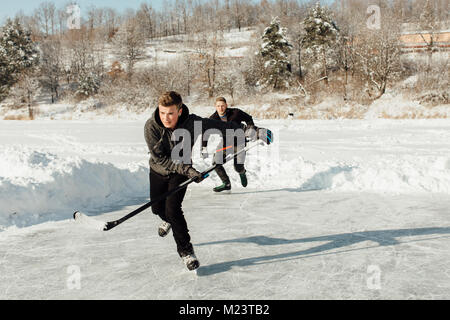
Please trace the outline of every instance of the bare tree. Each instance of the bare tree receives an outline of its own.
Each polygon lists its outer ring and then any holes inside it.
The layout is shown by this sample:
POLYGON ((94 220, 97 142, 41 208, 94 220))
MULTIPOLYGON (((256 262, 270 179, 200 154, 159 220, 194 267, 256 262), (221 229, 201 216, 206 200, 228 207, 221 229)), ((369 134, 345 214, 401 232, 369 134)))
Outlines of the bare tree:
POLYGON ((34 100, 35 96, 39 89, 39 83, 38 83, 35 70, 31 70, 28 72, 26 72, 20 75, 18 81, 12 89, 11 96, 17 100, 20 104, 25 104, 28 110, 29 119, 34 119, 35 114, 34 109, 34 100))
POLYGON ((96 83, 101 81, 105 72, 104 67, 104 50, 102 50, 102 43, 97 43, 89 38, 89 31, 84 27, 83 27, 75 32, 73 38, 70 38, 66 49, 67 61, 64 61, 64 72, 68 82, 71 80, 75 80, 78 86, 87 79, 95 79, 96 83))
POLYGON ((190 96, 192 92, 192 85, 191 83, 194 77, 194 74, 193 69, 195 64, 194 63, 192 59, 192 54, 188 53, 187 53, 183 55, 183 65, 185 66, 184 75, 186 79, 185 80, 187 96, 190 96))
POLYGON ((434 11, 433 4, 428 0, 426 0, 425 6, 424 6, 422 14, 421 13, 419 24, 421 28, 420 35, 423 40, 426 44, 426 48, 428 57, 427 67, 426 71, 427 73, 431 70, 432 62, 432 58, 434 47, 437 29, 439 28, 439 24, 436 18, 434 11), (423 35, 423 31, 429 32, 427 34, 423 35))
POLYGON ((243 20, 243 11, 242 0, 232 0, 233 15, 235 22, 235 26, 241 31, 242 24, 243 20))
POLYGON ((355 55, 356 36, 358 32, 362 28, 366 29, 366 8, 360 6, 360 2, 355 8, 350 1, 342 1, 336 9, 336 16, 340 29, 336 44, 335 55, 336 65, 340 70, 344 72, 344 80, 342 81, 343 95, 344 101, 348 101, 348 92, 349 74, 354 75, 355 71, 356 56, 355 55))
POLYGON ((41 46, 41 57, 40 74, 41 72, 40 81, 42 87, 50 92, 51 98, 52 103, 59 99, 59 93, 60 79, 63 73, 62 56, 62 51, 60 41, 50 40, 42 43, 41 46))
POLYGON ((305 37, 305 33, 303 28, 303 24, 297 23, 292 26, 292 28, 288 29, 290 34, 289 34, 291 39, 293 39, 293 54, 297 56, 296 60, 298 65, 298 77, 301 81, 303 79, 302 62, 302 52, 303 42, 305 37))
POLYGON ((55 34, 56 20, 55 12, 56 14, 56 8, 53 2, 44 2, 39 5, 37 9, 35 9, 34 15, 41 29, 44 33, 45 37, 47 37, 55 34))
POLYGON ((142 3, 139 10, 137 11, 136 16, 139 26, 140 29, 146 39, 149 39, 154 37, 154 31, 155 27, 154 26, 156 18, 155 19, 155 14, 153 9, 150 5, 146 3, 142 3))
POLYGON ((128 76, 131 78, 134 70, 134 66, 140 57, 141 58, 144 53, 145 45, 145 40, 143 36, 139 31, 139 25, 136 19, 129 19, 123 24, 114 38, 114 42, 119 53, 119 58, 126 63, 128 76))
POLYGON ((66 8, 61 8, 56 11, 56 19, 58 28, 58 32, 60 36, 61 35, 66 31, 67 27, 67 21, 68 15, 66 11, 66 8))
POLYGON ((118 26, 120 23, 120 18, 116 10, 115 10, 111 8, 106 8, 104 13, 105 17, 104 19, 106 26, 106 30, 108 37, 108 39, 112 39, 117 31, 118 26))
POLYGON ((220 36, 218 32, 214 32, 211 34, 206 32, 202 34, 202 38, 198 42, 196 51, 198 55, 198 66, 203 80, 206 85, 206 89, 208 93, 208 97, 213 97, 215 93, 216 87, 216 78, 218 67, 219 62, 218 58, 218 54, 220 43, 220 36))
POLYGON ((245 83, 244 74, 242 71, 243 67, 242 62, 238 59, 230 59, 223 67, 218 77, 217 82, 217 91, 231 96, 233 104, 235 100, 235 97, 245 91, 245 83))
POLYGON ((368 82, 369 89, 374 88, 376 92, 374 98, 376 99, 382 96, 386 90, 388 82, 394 79, 398 76, 401 69, 400 58, 400 46, 399 42, 400 28, 400 24, 396 21, 394 16, 389 16, 385 11, 383 22, 380 30, 372 30, 361 27, 354 44, 355 54, 357 58, 357 66, 359 70, 368 82))

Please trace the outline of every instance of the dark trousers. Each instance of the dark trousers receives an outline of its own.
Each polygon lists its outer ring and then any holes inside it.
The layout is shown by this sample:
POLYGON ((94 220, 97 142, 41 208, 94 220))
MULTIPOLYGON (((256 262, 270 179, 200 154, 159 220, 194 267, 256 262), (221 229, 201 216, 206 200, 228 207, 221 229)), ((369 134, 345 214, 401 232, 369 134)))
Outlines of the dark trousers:
MULTIPOLYGON (((223 182, 229 184, 230 182, 229 176, 227 174, 225 169, 222 165, 227 154, 225 150, 224 151, 216 152, 213 159, 214 163, 222 163, 216 167, 215 171, 223 182)), ((234 168, 237 173, 241 174, 246 172, 244 164, 245 160, 245 152, 243 152, 234 158, 234 168)), ((234 146, 233 150, 234 154, 246 146, 234 146)), ((223 146, 223 142, 218 145, 217 149, 224 147, 223 146)))
MULTIPOLYGON (((180 256, 185 253, 191 253, 193 249, 190 239, 189 231, 187 225, 182 209, 182 202, 186 192, 186 188, 184 188, 179 191, 160 201, 152 205, 152 212, 157 215, 163 220, 171 224, 173 236, 177 246, 177 250, 180 256)), ((172 174, 168 176, 163 176, 150 169, 150 199, 154 199, 164 193, 175 188, 180 184, 188 179, 186 176, 176 174, 172 174)))

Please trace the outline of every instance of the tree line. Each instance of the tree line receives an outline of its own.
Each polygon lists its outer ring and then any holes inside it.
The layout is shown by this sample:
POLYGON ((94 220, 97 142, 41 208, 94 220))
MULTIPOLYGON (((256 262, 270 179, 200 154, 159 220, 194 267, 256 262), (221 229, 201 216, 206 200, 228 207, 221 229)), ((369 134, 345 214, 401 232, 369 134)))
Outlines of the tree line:
MULTIPOLYGON (((31 16, 19 12, 14 19, 9 19, 1 29, 0 48, 0 101, 12 96, 32 112, 33 97, 46 92, 54 103, 62 98, 82 99, 96 94, 105 104, 122 103, 145 109, 154 102, 154 97, 169 88, 179 91, 188 96, 195 95, 210 97, 221 93, 236 98, 258 95, 262 92, 289 91, 297 93, 312 103, 320 92, 338 94, 345 100, 373 100, 384 94, 389 83, 420 71, 417 66, 401 61, 401 45, 398 40, 405 23, 416 26, 418 30, 429 30, 431 35, 448 22, 448 0, 375 0, 380 16, 367 10, 374 1, 358 0, 344 0, 323 4, 316 1, 284 0, 269 1, 221 0, 176 0, 166 2, 162 10, 155 10, 149 2, 143 2, 137 10, 129 9, 119 14, 115 9, 94 7, 83 9, 79 29, 70 29, 68 23, 71 16, 66 6, 58 7, 52 2, 42 2, 31 16), (224 57, 219 53, 224 47, 224 37, 229 31, 240 32, 251 28, 255 35, 246 46, 250 48, 244 57, 224 57), (136 68, 136 64, 148 55, 148 50, 162 39, 173 42, 180 54, 168 64, 155 63, 149 66, 136 68), (368 27, 368 21, 378 17, 381 23, 375 28, 368 27), (112 51, 118 59, 109 65, 105 63, 112 51)), ((423 69, 426 76, 432 76, 434 48, 432 38, 429 42, 428 60, 423 69)))

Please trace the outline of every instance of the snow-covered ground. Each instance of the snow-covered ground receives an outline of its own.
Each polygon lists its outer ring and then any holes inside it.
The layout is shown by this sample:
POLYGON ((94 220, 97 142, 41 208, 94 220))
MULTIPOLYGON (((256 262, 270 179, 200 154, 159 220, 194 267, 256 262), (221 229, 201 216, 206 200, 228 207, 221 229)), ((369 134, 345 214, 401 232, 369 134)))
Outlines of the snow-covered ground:
MULTIPOLYGON (((166 65, 176 59, 184 60, 186 54, 196 53, 197 49, 193 45, 192 41, 204 40, 206 38, 210 39, 214 36, 218 37, 220 45, 218 52, 218 57, 241 57, 247 54, 250 44, 257 36, 255 32, 252 28, 244 28, 240 31, 237 29, 232 29, 228 32, 220 33, 215 35, 211 34, 206 35, 202 33, 194 36, 178 35, 164 37, 160 39, 151 40, 146 43, 146 47, 142 56, 136 64, 137 69, 155 66, 156 65, 166 65), (179 45, 183 42, 183 46, 179 45)), ((104 51, 105 57, 105 67, 109 70, 113 62, 120 60, 116 50, 111 45, 107 45, 104 51)))
MULTIPOLYGON (((158 218, 147 210, 107 233, 88 229, 71 220, 74 211, 79 210, 103 221, 117 219, 148 201, 148 155, 143 136, 143 126, 147 116, 143 115, 137 119, 128 121, 115 119, 66 121, 0 121, 0 285, 0 299, 73 299, 77 298, 158 299, 273 299, 399 298, 450 299, 450 251, 450 120, 342 120, 336 121, 256 120, 257 124, 274 130, 276 141, 273 145, 252 149, 247 156, 249 187, 242 188, 231 164, 226 165, 232 180, 233 192, 228 195, 214 195, 211 189, 220 182, 215 174, 201 183, 189 186, 183 206, 196 252, 202 265, 197 272, 188 272, 177 255, 173 237, 159 238, 157 234, 158 218)), ((193 156, 196 168, 203 169, 210 165, 210 159, 202 160, 196 147, 193 156)))

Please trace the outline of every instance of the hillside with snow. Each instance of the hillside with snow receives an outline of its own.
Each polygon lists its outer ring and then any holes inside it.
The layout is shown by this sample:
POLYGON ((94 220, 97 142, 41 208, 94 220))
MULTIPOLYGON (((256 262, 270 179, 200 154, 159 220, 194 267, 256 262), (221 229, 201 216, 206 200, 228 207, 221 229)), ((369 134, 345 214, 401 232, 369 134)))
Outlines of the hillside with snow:
MULTIPOLYGON (((367 104, 362 104, 355 101, 344 101, 338 94, 324 97, 313 103, 306 98, 300 88, 293 88, 285 92, 262 92, 251 99, 242 99, 235 101, 225 94, 231 104, 264 118, 324 119, 375 119, 379 118, 408 119, 448 118, 450 114, 448 89, 442 90, 426 90, 422 92, 410 93, 423 84, 423 80, 416 74, 390 86, 382 97, 367 104)), ((138 108, 130 102, 120 103, 105 103, 100 96, 94 96, 84 99, 62 99, 52 104, 48 92, 40 91, 33 106, 34 119, 85 120, 108 117, 114 119, 139 119, 143 113, 149 114, 154 108, 154 97, 144 102, 144 107, 138 108)), ((181 35, 164 37, 146 42, 144 55, 138 60, 135 67, 138 72, 157 67, 167 66, 175 62, 175 66, 204 49, 194 46, 202 37, 211 38, 212 34, 201 34, 191 36, 181 35)), ((241 60, 253 54, 254 44, 260 37, 255 28, 246 28, 240 31, 236 29, 218 34, 220 45, 216 54, 219 60, 241 60)), ((8 120, 28 119, 29 110, 25 107, 17 108, 13 99, 9 98, 0 103, 0 118, 8 120)), ((185 96, 186 103, 198 113, 207 116, 210 111, 212 102, 196 93, 191 96, 185 96)), ((104 59, 104 70, 110 70, 114 62, 120 61, 120 57, 115 46, 108 44, 102 48, 100 54, 104 59)), ((424 51, 415 51, 402 54, 402 60, 405 65, 417 65, 426 63, 428 57, 424 51)), ((445 50, 433 53, 433 60, 436 65, 448 66, 449 52, 445 50)))

